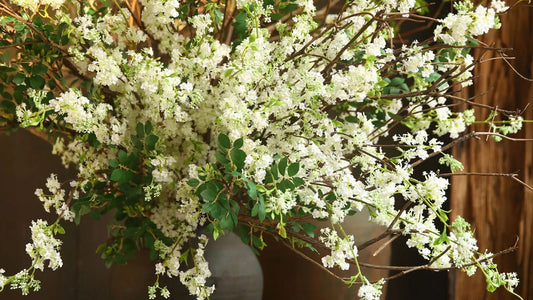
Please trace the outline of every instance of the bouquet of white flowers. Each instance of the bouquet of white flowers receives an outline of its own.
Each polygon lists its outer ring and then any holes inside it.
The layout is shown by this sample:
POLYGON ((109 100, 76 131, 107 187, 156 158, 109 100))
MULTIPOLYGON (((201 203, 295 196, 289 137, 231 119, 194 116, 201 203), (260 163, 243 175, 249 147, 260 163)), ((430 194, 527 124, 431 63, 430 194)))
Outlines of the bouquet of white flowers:
POLYGON ((452 222, 443 208, 449 181, 436 170, 431 170, 424 163, 432 159, 456 173, 463 165, 447 152, 456 143, 485 134, 500 139, 519 130, 524 120, 516 113, 479 105, 452 92, 472 84, 472 70, 478 62, 469 53, 474 47, 495 50, 478 43, 476 37, 500 26, 498 15, 508 10, 501 0, 493 0, 489 6, 474 5, 469 1, 457 1, 451 12, 440 19, 428 16, 428 6, 421 0, 380 1, 368 0, 313 2, 309 0, 117 0, 111 1, 1 0, 0 9, 0 126, 5 132, 24 127, 53 143, 53 151, 65 164, 77 167, 76 179, 64 184, 52 173, 43 188, 35 192, 47 211, 59 215, 53 225, 39 219, 31 224, 32 242, 25 247, 33 264, 15 275, 0 274, 0 290, 7 286, 21 289, 23 294, 40 287, 33 271, 47 266, 54 270, 62 265, 58 235, 63 234, 62 221, 80 222, 82 216, 90 213, 95 218, 112 213, 114 222, 107 241, 98 248, 107 265, 124 262, 142 247, 148 248, 155 263, 156 282, 149 289, 149 298, 170 296, 167 288, 159 285, 159 276, 177 277, 197 299, 207 299, 216 287, 205 284, 211 272, 203 255, 208 238, 197 229, 202 225, 215 238, 234 230, 256 252, 264 247, 263 235, 272 235, 297 247, 307 247, 322 254, 322 267, 353 271, 347 283, 360 285, 360 299, 379 299, 385 279, 371 282, 361 270, 357 251, 392 235, 407 235, 407 247, 415 247, 428 263, 420 268, 432 270, 459 268, 471 275, 479 269, 486 277, 489 291, 502 286, 512 293, 518 282, 515 273, 499 273, 490 253, 479 249, 469 224, 460 217, 452 222), (387 227, 383 234, 369 241, 361 241, 343 230, 344 219, 363 210, 369 211, 370 221, 387 227), (411 21, 428 23, 432 37, 421 41, 402 35, 402 24, 411 21), (487 122, 493 130, 483 133, 466 130, 474 122, 487 122), (489 120, 476 120, 474 108, 494 111, 489 120), (315 221, 327 221, 328 226, 318 228, 315 221))

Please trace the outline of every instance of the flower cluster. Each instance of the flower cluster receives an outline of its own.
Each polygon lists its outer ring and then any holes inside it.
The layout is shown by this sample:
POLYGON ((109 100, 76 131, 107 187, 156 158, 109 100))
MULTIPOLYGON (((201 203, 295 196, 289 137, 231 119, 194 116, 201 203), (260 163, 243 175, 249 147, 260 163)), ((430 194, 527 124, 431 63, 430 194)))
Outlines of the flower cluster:
POLYGON ((53 207, 58 215, 64 219, 71 222, 74 218, 74 213, 70 210, 68 206, 65 202, 65 190, 61 188, 60 184, 57 179, 56 175, 52 173, 47 180, 46 185, 51 195, 45 194, 42 189, 36 189, 35 194, 41 201, 46 212, 50 212, 50 208, 53 207))
MULTIPOLYGON (((235 7, 222 2, 165 0, 111 2, 105 1, 11 1, 2 4, 12 14, 1 17, 0 26, 6 26, 6 43, 23 43, 26 48, 3 66, 7 73, 0 79, 14 86, 12 96, 0 108, 0 126, 29 127, 48 135, 53 142, 53 153, 60 156, 65 166, 74 165, 78 171, 67 192, 53 173, 46 182, 49 194, 40 189, 35 192, 48 213, 52 207, 61 218, 78 223, 89 212, 95 219, 113 210, 115 223, 105 244, 98 249, 107 264, 124 263, 143 245, 151 250, 157 281, 149 289, 149 298, 170 296, 167 287, 159 287, 159 276, 177 277, 197 299, 209 298, 215 287, 206 285, 210 272, 203 253, 208 238, 198 232, 203 225, 214 238, 234 229, 255 252, 264 247, 263 234, 273 235, 297 245, 329 252, 322 255, 322 266, 357 272, 350 282, 360 284, 359 298, 379 299, 384 281, 370 282, 359 268, 357 238, 345 232, 342 225, 349 216, 368 209, 371 222, 387 226, 386 234, 408 235, 407 247, 415 247, 429 263, 427 269, 461 267, 469 273, 479 267, 495 285, 511 289, 519 282, 511 275, 499 274, 479 251, 470 226, 460 217, 450 225, 444 205, 449 182, 436 171, 423 169, 419 165, 434 158, 454 172, 464 169, 461 163, 445 152, 455 144, 449 140, 475 137, 475 133, 464 134, 472 123, 488 123, 495 138, 518 132, 522 125, 521 117, 509 112, 497 118, 497 108, 487 120, 477 121, 473 109, 461 110, 457 104, 474 102, 454 95, 453 90, 472 84, 472 70, 476 63, 469 51, 477 46, 475 37, 500 27, 498 16, 507 9, 502 1, 494 1, 487 7, 460 0, 447 16, 418 18, 433 21, 432 37, 423 41, 407 35, 397 39, 401 22, 421 15, 420 1, 409 0, 380 2, 359 0, 328 10, 309 0, 277 1, 238 0, 235 7), (318 221, 330 221, 315 238, 318 221)), ((59 222, 49 226, 43 220, 32 223, 32 243, 26 247, 35 268, 42 269, 46 259, 53 270, 62 265, 59 253, 59 222)), ((27 289, 14 282, 33 282, 33 275, 0 276, 0 284, 27 289)))
POLYGON ((358 295, 362 300, 379 300, 382 293, 382 287, 385 281, 381 280, 373 284, 368 283, 363 285, 359 288, 358 295))
POLYGON ((36 221, 32 221, 31 229, 32 243, 26 244, 26 251, 32 259, 32 266, 37 269, 44 270, 44 261, 49 261, 48 267, 54 270, 63 265, 59 252, 59 250, 62 242, 54 237, 53 228, 59 225, 53 225, 49 226, 47 222, 40 219, 36 221))
POLYGON ((320 241, 327 247, 331 249, 331 254, 323 257, 322 262, 326 267, 331 268, 335 266, 339 266, 343 270, 348 270, 350 266, 347 260, 354 259, 358 256, 356 245, 355 247, 354 243, 353 236, 348 236, 345 238, 340 238, 337 234, 337 232, 332 230, 328 228, 321 229, 322 236, 320 237, 320 241))

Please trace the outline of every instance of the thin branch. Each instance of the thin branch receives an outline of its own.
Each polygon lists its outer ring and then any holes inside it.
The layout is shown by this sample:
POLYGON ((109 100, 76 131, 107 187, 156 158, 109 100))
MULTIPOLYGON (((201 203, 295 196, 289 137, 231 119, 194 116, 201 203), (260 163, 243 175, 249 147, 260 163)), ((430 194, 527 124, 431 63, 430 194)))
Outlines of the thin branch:
POLYGON ((441 177, 460 176, 493 176, 510 177, 514 177, 518 175, 514 173, 490 173, 472 172, 467 172, 463 173, 444 173, 437 175, 441 177))
MULTIPOLYGON (((427 264, 415 266, 396 266, 378 265, 359 262, 360 265, 369 268, 375 269, 390 270, 394 270, 403 271, 400 276, 416 270, 446 271, 457 269, 460 269, 478 264, 475 262, 461 266, 443 267, 431 267, 431 264, 444 254, 446 251, 434 258, 429 262, 427 264)), ((494 258, 503 255, 516 251, 518 248, 518 243, 519 239, 518 236, 513 246, 478 260, 478 262, 483 262, 494 258)), ((397 274, 385 279, 387 280, 399 277, 397 274)))
POLYGON ((337 275, 325 267, 321 264, 299 250, 293 247, 288 243, 284 240, 281 242, 289 249, 302 258, 309 262, 318 267, 322 270, 336 279, 341 280, 339 281, 345 282, 345 279, 337 275))
POLYGON ((361 250, 366 248, 373 244, 390 235, 391 234, 399 234, 402 232, 398 230, 393 230, 393 228, 396 223, 400 218, 400 217, 404 211, 408 209, 412 202, 408 201, 402 206, 402 207, 393 220, 389 225, 387 229, 378 236, 367 241, 362 244, 357 246, 358 249, 361 250))
POLYGON ((512 138, 505 135, 493 132, 475 132, 475 135, 482 136, 497 136, 504 139, 512 141, 521 142, 526 142, 533 141, 533 139, 523 138, 512 138))
POLYGON ((397 235, 395 236, 394 236, 390 239, 381 245, 377 250, 373 252, 372 256, 377 256, 383 249, 389 245, 401 235, 397 235))
POLYGON ((507 115, 515 115, 519 113, 518 111, 505 110, 503 109, 484 104, 471 101, 477 98, 481 97, 491 92, 494 88, 492 88, 487 91, 479 94, 470 98, 466 99, 457 96, 451 95, 447 95, 444 97, 451 99, 466 103, 475 106, 488 109, 499 112, 501 112, 507 115))
POLYGON ((506 57, 502 56, 501 57, 504 61, 515 73, 516 74, 521 78, 527 81, 532 82, 533 82, 533 79, 528 78, 523 75, 510 63, 506 57))
POLYGON ((527 184, 523 181, 519 179, 515 176, 514 176, 510 178, 514 179, 513 180, 521 184, 528 189, 533 192, 533 187, 531 187, 531 186, 527 184))
POLYGON ((442 177, 459 176, 488 176, 505 177, 509 177, 513 180, 519 183, 529 190, 533 192, 533 187, 532 187, 523 181, 518 178, 518 174, 514 173, 489 173, 471 172, 468 172, 464 173, 443 173, 438 175, 442 177))

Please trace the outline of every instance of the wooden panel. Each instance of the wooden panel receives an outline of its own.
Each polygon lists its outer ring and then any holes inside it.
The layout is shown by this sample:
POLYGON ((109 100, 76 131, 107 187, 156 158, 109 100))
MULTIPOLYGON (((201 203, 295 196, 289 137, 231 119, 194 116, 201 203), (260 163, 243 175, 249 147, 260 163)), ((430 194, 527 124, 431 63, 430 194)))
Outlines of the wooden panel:
MULTIPOLYGON (((471 222, 482 249, 488 248, 496 252, 512 246, 519 235, 519 251, 495 259, 501 271, 509 272, 518 270, 521 281, 518 291, 526 299, 533 299, 533 267, 532 263, 533 217, 533 193, 509 178, 497 177, 454 177, 452 181, 452 215, 461 215, 471 222)), ((533 153, 532 142, 525 143, 505 141, 498 143, 482 140, 471 140, 455 150, 455 153, 465 164, 465 172, 498 172, 507 173, 518 172, 520 178, 524 179, 529 185, 533 185, 532 168, 533 153)), ((480 77, 475 80, 475 86, 467 92, 471 95, 480 94, 490 90, 489 94, 475 100, 483 103, 510 110, 522 109, 533 100, 533 85, 515 74, 502 60, 483 63, 474 75, 480 77)), ((508 55, 515 57, 511 62, 522 75, 531 77, 533 46, 530 39, 533 35, 533 11, 530 7, 518 6, 502 17, 502 30, 498 32, 491 32, 481 39, 490 44, 496 42, 497 46, 515 48, 508 55)), ((486 291, 484 277, 477 273, 473 280, 458 272, 455 281, 455 299, 467 300, 472 299, 514 299, 511 295, 501 290, 493 294, 486 291)), ((533 138, 533 129, 530 124, 525 124, 526 129, 517 136, 533 138)), ((523 117, 533 120, 533 111, 531 106, 523 117)), ((487 126, 477 128, 477 131, 487 131, 487 126)), ((487 53, 481 58, 486 59, 490 58, 491 54, 487 53)))

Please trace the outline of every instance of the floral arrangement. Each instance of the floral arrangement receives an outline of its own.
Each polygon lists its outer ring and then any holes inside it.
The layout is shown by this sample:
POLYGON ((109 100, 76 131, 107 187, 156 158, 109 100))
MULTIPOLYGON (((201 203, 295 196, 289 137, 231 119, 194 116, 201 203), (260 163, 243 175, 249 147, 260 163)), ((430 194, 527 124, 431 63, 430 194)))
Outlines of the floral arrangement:
POLYGON ((415 248, 429 262, 423 268, 433 270, 461 269, 469 275, 483 271, 490 292, 502 286, 512 294, 519 281, 514 273, 500 273, 493 261, 494 254, 478 248, 470 225, 460 217, 451 221, 443 207, 449 182, 445 175, 427 167, 426 161, 434 160, 455 173, 464 167, 447 151, 459 142, 485 135, 500 139, 521 129, 523 121, 518 112, 477 105, 474 100, 461 98, 454 91, 472 84, 472 69, 479 63, 469 52, 474 48, 496 50, 478 42, 476 37, 500 26, 498 16, 508 9, 503 1, 494 0, 484 6, 467 1, 454 2, 452 11, 440 18, 429 16, 425 1, 329 0, 321 4, 306 0, 198 0, 112 0, 76 1, 54 0, 1 0, 0 5, 0 128, 7 133, 22 127, 50 141, 65 166, 76 166, 77 178, 63 183, 53 173, 35 193, 47 212, 58 214, 54 224, 39 219, 31 223, 32 240, 25 248, 33 264, 12 276, 0 268, 0 288, 20 289, 24 295, 40 287, 34 271, 62 267, 60 252, 63 221, 79 223, 85 214, 97 219, 106 214, 114 215, 108 240, 97 249, 107 265, 124 263, 142 247, 148 248, 155 263, 156 282, 148 290, 148 298, 169 297, 168 288, 159 285, 160 276, 177 277, 197 299, 208 299, 216 287, 205 283, 211 272, 203 255, 208 238, 197 229, 204 226, 214 240, 228 231, 235 231, 255 252, 265 248, 264 234, 272 235, 298 249, 307 248, 321 252, 323 269, 351 270, 353 275, 345 282, 360 285, 358 294, 361 299, 379 299, 385 279, 371 282, 362 271, 357 251, 394 234, 408 236, 406 247, 415 248), (382 235, 366 242, 344 232, 343 221, 363 210, 370 212, 370 221, 387 227, 382 235), (411 21, 427 23, 432 36, 420 42, 405 34, 402 25, 411 21), (474 109, 489 109, 492 113, 489 119, 477 120, 474 109), (489 124, 489 132, 468 131, 469 124, 489 124), (318 228, 315 221, 327 221, 329 226, 318 228))

